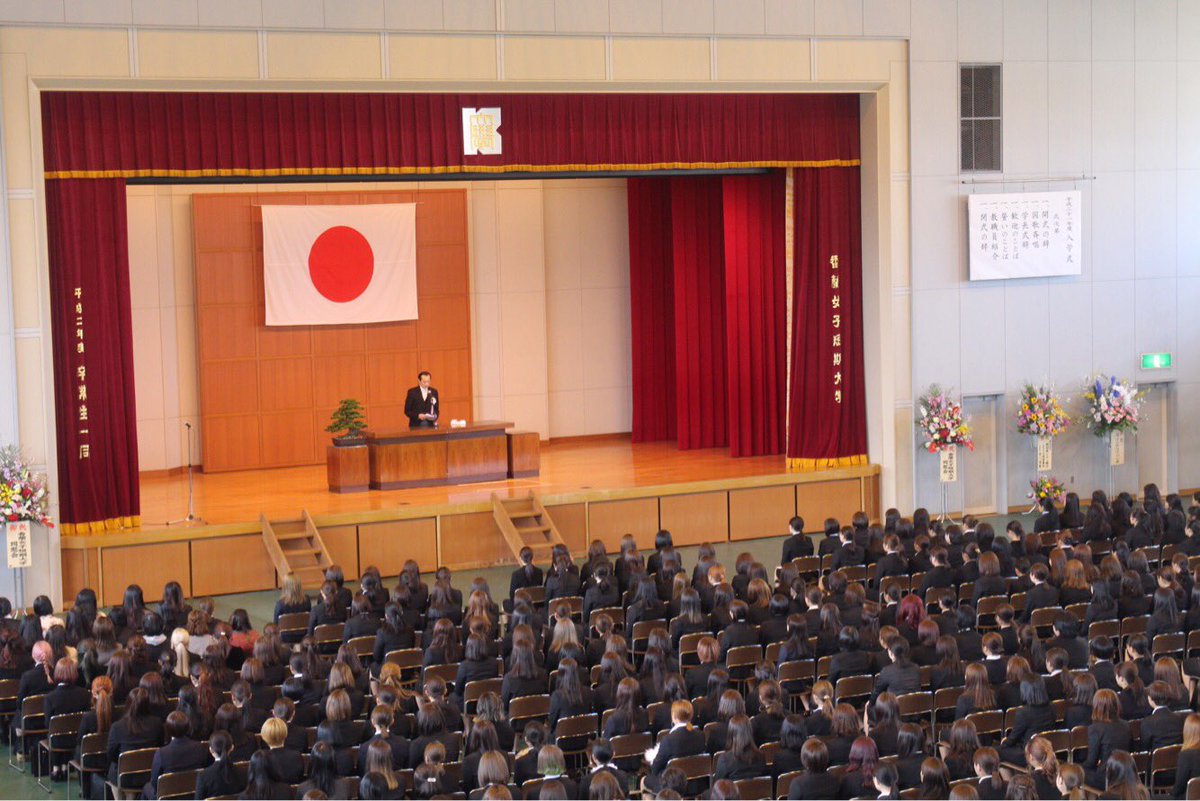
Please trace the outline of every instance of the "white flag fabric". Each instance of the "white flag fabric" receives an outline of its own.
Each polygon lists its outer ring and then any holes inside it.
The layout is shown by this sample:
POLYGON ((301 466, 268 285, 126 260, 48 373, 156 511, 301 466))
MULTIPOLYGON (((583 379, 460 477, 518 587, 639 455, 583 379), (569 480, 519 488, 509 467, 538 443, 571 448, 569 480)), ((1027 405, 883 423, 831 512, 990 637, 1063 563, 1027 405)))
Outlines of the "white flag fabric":
POLYGON ((266 205, 262 206, 265 301, 265 323, 269 326, 356 324, 417 319, 415 203, 403 204, 349 205, 266 205))

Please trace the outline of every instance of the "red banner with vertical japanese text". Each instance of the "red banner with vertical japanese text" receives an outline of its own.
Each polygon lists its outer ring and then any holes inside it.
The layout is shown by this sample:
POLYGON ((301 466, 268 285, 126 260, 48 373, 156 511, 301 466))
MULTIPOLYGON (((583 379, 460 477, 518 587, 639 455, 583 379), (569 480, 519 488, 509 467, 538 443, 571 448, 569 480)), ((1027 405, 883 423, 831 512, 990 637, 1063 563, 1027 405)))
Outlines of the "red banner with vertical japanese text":
POLYGON ((59 485, 58 498, 63 535, 96 533, 139 524, 138 462, 128 263, 125 180, 121 179, 48 181, 46 185, 47 226, 51 269, 51 305, 59 485))
POLYGON ((794 188, 794 263, 793 314, 787 452, 789 470, 814 470, 865 464, 867 449, 863 355, 862 316, 860 182, 858 167, 838 169, 796 169, 794 188))

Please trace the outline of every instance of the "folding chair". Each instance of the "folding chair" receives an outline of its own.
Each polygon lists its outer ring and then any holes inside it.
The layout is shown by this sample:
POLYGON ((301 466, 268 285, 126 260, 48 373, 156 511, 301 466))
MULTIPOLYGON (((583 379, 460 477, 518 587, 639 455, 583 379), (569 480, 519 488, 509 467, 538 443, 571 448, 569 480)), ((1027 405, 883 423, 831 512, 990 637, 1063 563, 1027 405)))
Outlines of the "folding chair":
POLYGON ((280 614, 278 622, 278 627, 281 638, 288 642, 288 636, 295 637, 294 641, 298 642, 307 633, 309 618, 309 613, 303 612, 280 614))
POLYGON ((806 577, 817 577, 821 572, 821 561, 820 557, 814 556, 809 557, 798 557, 791 562, 795 567, 798 575, 803 578, 806 577))
POLYGON ((483 695, 490 692, 501 694, 503 683, 503 678, 489 678, 468 682, 463 689, 464 710, 465 714, 474 714, 477 700, 483 695))
POLYGON ((774 782, 770 776, 752 778, 740 780, 734 782, 738 789, 738 794, 739 798, 748 799, 767 799, 771 797, 774 782))
POLYGON ((138 798, 143 787, 150 777, 153 760, 159 748, 145 748, 126 751, 120 755, 117 769, 118 777, 116 782, 107 781, 107 786, 115 801, 127 801, 138 798))
POLYGON ((66 782, 66 797, 71 800, 71 776, 72 770, 78 774, 81 788, 85 787, 85 776, 103 774, 105 767, 108 732, 87 734, 83 737, 79 747, 80 755, 78 759, 73 759, 68 762, 66 782))
MULTIPOLYGON (((607 615, 612 619, 614 626, 614 630, 621 631, 624 629, 625 611, 622 607, 607 607, 591 610, 589 615, 588 626, 589 630, 595 630, 595 622, 599 616, 603 614, 607 615)), ((580 607, 580 613, 582 613, 582 607, 580 607)))
POLYGON ((903 594, 909 591, 911 581, 909 576, 889 576, 883 578, 880 582, 880 592, 881 596, 887 593, 890 588, 894 586, 898 587, 903 594))
POLYGON ((634 773, 640 772, 645 766, 643 757, 646 750, 654 745, 654 736, 647 732, 629 734, 613 736, 610 741, 613 752, 613 761, 620 766, 626 764, 633 768, 634 773))
POLYGON ((993 630, 997 628, 995 613, 999 607, 1010 602, 1007 596, 1000 595, 981 598, 977 608, 977 629, 982 632, 993 630))
POLYGON ((9 726, 9 743, 10 753, 9 766, 23 773, 25 766, 23 759, 28 739, 44 736, 47 732, 44 714, 44 695, 27 696, 22 702, 19 717, 9 726))
POLYGON ((1100 636, 1106 636, 1114 639, 1114 645, 1118 645, 1117 641, 1121 633, 1121 625, 1120 620, 1110 620, 1094 621, 1088 628, 1088 639, 1090 640, 1100 636))
POLYGON ((997 710, 970 713, 965 719, 971 721, 974 725, 982 743, 984 735, 990 735, 996 738, 1002 736, 1004 729, 1004 714, 997 710))
POLYGON ((1044 732, 1038 735, 1047 739, 1051 744, 1060 761, 1064 762, 1069 761, 1072 743, 1070 730, 1066 729, 1058 729, 1044 732))
POLYGON ((1128 645, 1128 640, 1137 634, 1144 634, 1150 615, 1142 615, 1144 616, 1128 617, 1121 620, 1121 640, 1120 647, 1122 650, 1128 645))
POLYGON ((1151 646, 1152 659, 1156 661, 1162 656, 1171 656, 1182 660, 1186 645, 1186 636, 1180 632, 1172 634, 1161 634, 1154 637, 1151 646))
POLYGON ((1033 610, 1031 615, 1030 622, 1038 631, 1039 636, 1050 635, 1053 623, 1066 613, 1064 609, 1060 607, 1045 607, 1033 610))
POLYGON ((458 663, 442 664, 426 666, 422 671, 421 685, 423 686, 433 678, 436 677, 440 678, 446 683, 448 687, 453 687, 458 671, 458 663))
POLYGON ((540 720, 544 722, 548 717, 550 705, 550 698, 548 694, 512 698, 509 705, 509 719, 514 729, 520 731, 529 720, 540 720))
POLYGON ((568 769, 581 769, 587 764, 587 748, 589 741, 595 737, 599 731, 597 713, 574 716, 558 719, 554 733, 556 745, 562 750, 568 769))
POLYGON ((682 770, 688 779, 687 791, 686 796, 697 796, 708 790, 713 770, 713 759, 712 755, 705 753, 673 758, 668 762, 667 769, 676 768, 682 770))
POLYGON ((835 687, 835 698, 837 703, 841 703, 847 699, 856 699, 870 696, 874 687, 874 676, 847 676, 839 679, 835 687))
MULTIPOLYGON (((54 755, 59 754, 73 754, 84 712, 57 714, 50 719, 46 737, 37 743, 37 765, 41 766, 41 754, 46 753, 46 763, 52 772, 54 765, 54 755)), ((47 792, 52 792, 53 787, 43 782, 45 775, 38 775, 37 782, 40 787, 47 792)))
POLYGON ((817 659, 816 664, 816 670, 815 677, 817 680, 827 678, 831 672, 832 656, 822 656, 817 659))
POLYGON ((744 689, 745 685, 753 675, 754 667, 762 657, 761 647, 757 645, 747 645, 732 648, 727 652, 725 662, 731 681, 740 688, 744 689))
POLYGON ((1158 784, 1159 774, 1173 774, 1178 764, 1180 753, 1182 746, 1178 744, 1160 747, 1151 752, 1148 787, 1152 795, 1157 787, 1168 786, 1165 781, 1162 786, 1158 784))
POLYGON ((402 680, 406 686, 415 686, 420 675, 423 657, 423 649, 417 648, 393 650, 386 654, 384 661, 398 665, 401 669, 402 680))
MULTIPOLYGON (((555 598, 552 603, 555 607, 559 604, 566 603, 571 613, 572 618, 577 622, 582 622, 583 597, 579 596, 564 596, 566 597, 555 598)), ((614 625, 623 625, 623 612, 620 618, 614 619, 614 625)))
MULTIPOLYGON (((776 791, 776 798, 783 799, 787 799, 790 793, 790 786, 793 780, 803 776, 805 772, 802 770, 798 770, 782 774, 778 777, 776 791)), ((1200 782, 1200 779, 1195 780, 1200 782)))
POLYGON ((315 627, 313 636, 319 650, 323 653, 336 653, 342 643, 345 625, 344 623, 334 623, 330 624, 322 624, 315 627))
POLYGON ((17 699, 19 695, 19 679, 5 679, 0 681, 0 726, 8 727, 17 714, 17 699))
POLYGON ((934 735, 939 735, 939 725, 950 725, 954 719, 957 707, 957 700, 964 691, 964 687, 947 687, 934 691, 933 702, 934 735), (947 715, 939 714, 947 711, 947 715))
POLYGON ((764 652, 764 660, 773 664, 778 664, 778 656, 783 644, 782 642, 773 642, 766 645, 764 652))
POLYGON ((638 621, 632 628, 630 643, 631 654, 636 658, 644 656, 648 643, 649 637, 652 631, 657 628, 668 629, 668 622, 663 619, 650 620, 638 621))
POLYGON ((1089 603, 1077 603, 1066 606, 1066 611, 1077 619, 1081 623, 1085 621, 1089 603))
POLYGON ((375 638, 374 636, 362 636, 349 639, 346 644, 362 661, 367 662, 372 661, 375 638))
POLYGON ((1086 759, 1088 748, 1088 726, 1075 726, 1070 730, 1071 762, 1082 762, 1086 759))
POLYGON ((698 632, 683 635, 680 639, 679 648, 680 669, 699 665, 698 650, 698 644, 703 638, 713 636, 706 632, 698 632))
POLYGON ((897 697, 901 719, 905 721, 921 723, 928 722, 932 728, 933 722, 932 714, 934 697, 932 692, 915 692, 901 695, 897 697))
POLYGON ((1200 801, 1200 777, 1189 779, 1186 789, 1185 797, 1186 801, 1200 801))
POLYGON ((192 799, 195 793, 196 783, 201 770, 195 770, 167 773, 160 776, 157 783, 158 797, 159 801, 167 801, 173 799, 192 799))

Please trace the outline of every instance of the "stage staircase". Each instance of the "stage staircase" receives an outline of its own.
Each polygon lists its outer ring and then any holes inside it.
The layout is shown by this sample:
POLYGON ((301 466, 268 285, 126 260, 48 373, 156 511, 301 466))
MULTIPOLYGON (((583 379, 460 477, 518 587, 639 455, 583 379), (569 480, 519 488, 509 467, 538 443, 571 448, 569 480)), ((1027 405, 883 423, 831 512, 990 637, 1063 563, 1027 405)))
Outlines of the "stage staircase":
POLYGON ((565 544, 551 517, 537 496, 531 490, 526 496, 503 498, 492 492, 493 516, 502 534, 518 561, 520 550, 526 546, 532 548, 534 562, 540 564, 549 563, 554 544, 565 544))
POLYGON ((264 544, 280 578, 289 573, 294 574, 305 588, 319 587, 323 583, 325 569, 333 564, 328 551, 309 513, 305 509, 299 519, 269 521, 264 514, 260 516, 264 544))

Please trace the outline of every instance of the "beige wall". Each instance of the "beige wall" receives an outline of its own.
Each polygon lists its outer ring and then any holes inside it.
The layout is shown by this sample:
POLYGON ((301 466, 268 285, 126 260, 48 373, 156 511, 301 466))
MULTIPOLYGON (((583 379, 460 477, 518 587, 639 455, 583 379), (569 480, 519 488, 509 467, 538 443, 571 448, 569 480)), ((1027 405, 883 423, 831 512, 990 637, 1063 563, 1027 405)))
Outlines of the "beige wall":
MULTIPOLYGON (((18 430, 8 432, 56 481, 50 347, 38 91, 77 86, 120 88, 328 89, 363 88, 420 91, 445 89, 591 91, 863 91, 875 100, 868 138, 876 152, 864 158, 870 170, 866 247, 868 305, 881 323, 877 341, 866 348, 869 386, 881 389, 882 403, 869 405, 871 459, 883 465, 883 503, 896 503, 898 487, 910 486, 911 463, 897 453, 905 440, 892 416, 911 396, 905 372, 910 347, 906 297, 908 283, 907 46, 910 24, 909 3, 868 0, 695 0, 384 0, 309 2, 183 0, 166 4, 126 0, 30 3, 0 0, 0 34, 0 77, 9 238, 1 250, 11 266, 15 349, 7 352, 0 340, 0 373, 17 384, 18 430), (844 41, 827 37, 893 37, 844 41)), ((561 357, 535 334, 552 304, 543 297, 560 275, 547 272, 544 221, 539 255, 535 227, 525 228, 527 259, 499 265, 496 311, 501 327, 501 365, 532 352, 534 362, 561 357), (519 276, 522 289, 506 290, 506 274, 519 276), (540 257, 542 284, 533 277, 540 257)), ((581 392, 522 376, 515 387, 505 383, 491 405, 548 434, 556 427, 550 395, 581 392)), ((495 185, 493 192, 529 193, 520 204, 531 215, 539 207, 533 187, 495 185)), ((48 571, 32 577, 30 587, 58 588, 57 548, 48 571)), ((170 412, 164 388, 164 438, 170 412)), ((586 404, 589 377, 580 376, 586 404)), ((580 284, 581 299, 593 289, 580 284)))
MULTIPOLYGON (((538 431, 544 438, 627 432, 631 427, 628 243, 624 179, 597 178, 544 181, 417 182, 423 188, 467 188, 472 235, 471 250, 474 409, 477 419, 512 419, 519 427, 538 431)), ((196 193, 261 191, 342 191, 352 187, 375 192, 413 184, 390 183, 335 184, 130 186, 127 191, 132 317, 139 458, 142 471, 162 470, 186 465, 186 421, 193 425, 193 462, 201 463, 195 328, 191 196, 196 193)))

